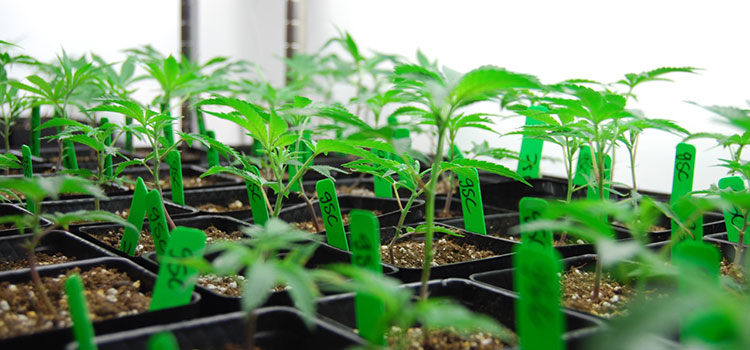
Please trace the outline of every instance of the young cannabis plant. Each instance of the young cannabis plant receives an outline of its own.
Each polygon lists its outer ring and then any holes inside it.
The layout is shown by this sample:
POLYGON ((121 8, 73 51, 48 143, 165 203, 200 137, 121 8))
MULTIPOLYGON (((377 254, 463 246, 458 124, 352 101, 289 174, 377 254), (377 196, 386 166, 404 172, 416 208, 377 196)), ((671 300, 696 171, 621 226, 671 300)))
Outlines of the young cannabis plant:
POLYGON ((409 101, 419 107, 419 122, 433 126, 437 143, 429 180, 426 185, 426 226, 425 255, 420 296, 426 298, 430 264, 433 256, 432 247, 435 206, 435 191, 440 172, 467 167, 473 167, 517 179, 526 183, 518 174, 498 164, 475 160, 461 159, 444 162, 443 159, 447 136, 460 124, 455 122, 464 116, 459 110, 480 101, 486 101, 504 92, 517 88, 541 88, 541 84, 532 76, 515 73, 500 68, 489 66, 481 67, 462 75, 450 70, 441 70, 427 68, 413 64, 397 65, 394 70, 394 87, 409 101))
POLYGON ((0 178, 0 188, 13 189, 27 198, 33 207, 28 208, 30 214, 24 215, 13 215, 0 217, 0 223, 13 223, 22 233, 28 228, 33 235, 27 244, 27 256, 32 280, 37 290, 43 306, 50 312, 54 312, 55 308, 48 298, 46 289, 41 281, 36 264, 35 250, 45 235, 53 230, 61 227, 67 229, 69 224, 82 221, 99 221, 112 222, 135 228, 130 223, 116 215, 106 211, 89 211, 83 210, 64 213, 48 213, 42 214, 42 201, 48 197, 56 199, 62 194, 70 193, 91 195, 97 198, 106 198, 102 190, 93 183, 81 178, 64 175, 52 177, 17 178, 0 178), (42 218, 49 220, 53 225, 46 227, 41 227, 42 218))
POLYGON ((10 85, 9 82, 8 73, 13 65, 33 65, 37 63, 34 59, 29 56, 12 54, 10 50, 6 51, 4 47, 13 48, 18 47, 11 43, 0 40, 0 123, 2 123, 2 128, 0 128, 0 135, 5 139, 5 152, 10 152, 10 146, 11 128, 16 122, 23 110, 27 109, 31 105, 31 100, 26 96, 20 94, 18 88, 10 85))

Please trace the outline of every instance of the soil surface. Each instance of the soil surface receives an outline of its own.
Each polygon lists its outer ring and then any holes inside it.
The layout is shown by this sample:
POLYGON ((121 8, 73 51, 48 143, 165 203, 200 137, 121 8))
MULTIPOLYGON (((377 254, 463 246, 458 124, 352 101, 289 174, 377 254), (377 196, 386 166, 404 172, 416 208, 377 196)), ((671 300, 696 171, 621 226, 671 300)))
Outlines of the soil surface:
MULTIPOLYGON (((298 229, 314 233, 318 233, 311 219, 310 221, 299 222, 294 224, 298 229)), ((350 220, 348 211, 347 213, 342 213, 342 219, 344 226, 349 225, 350 220)), ((318 215, 317 220, 321 231, 325 230, 323 219, 318 215)), ((382 212, 378 210, 373 210, 374 215, 378 216, 382 215, 382 212)))
MULTIPOLYGON (((459 244, 444 237, 435 241, 433 245, 435 254, 431 262, 431 266, 436 266, 454 263, 471 261, 498 255, 489 250, 483 250, 471 244, 459 244)), ((391 260, 390 250, 388 245, 381 245, 381 251, 382 261, 392 264, 399 267, 414 268, 422 268, 424 261, 424 242, 408 241, 393 244, 393 260, 391 260)))
MULTIPOLYGON (((193 176, 189 177, 183 177, 183 188, 192 188, 205 187, 212 186, 218 182, 210 176, 202 178, 193 176)), ((169 190, 171 187, 171 182, 169 176, 160 179, 161 190, 169 190)), ((125 175, 124 178, 131 180, 124 185, 131 190, 135 190, 135 184, 136 178, 130 175, 125 175)), ((146 181, 144 180, 147 187, 151 189, 151 188, 155 188, 154 181, 146 181)))
POLYGON ((571 267, 560 279, 562 295, 562 302, 563 306, 588 313, 608 318, 613 316, 626 314, 625 307, 628 301, 634 296, 635 290, 630 286, 621 284, 615 280, 607 272, 602 272, 602 276, 600 288, 600 296, 597 302, 592 302, 593 289, 595 273, 592 271, 586 271, 579 267, 571 267))
POLYGON ((340 195, 344 194, 361 196, 376 197, 373 191, 369 189, 359 186, 353 185, 351 186, 338 186, 336 189, 336 193, 340 195))
POLYGON ((442 210, 443 209, 439 209, 435 211, 435 217, 439 219, 453 218, 458 217, 463 217, 463 213, 460 211, 449 210, 447 213, 442 210))
MULTIPOLYGON (((210 225, 207 229, 203 230, 207 237, 207 244, 222 240, 239 240, 246 237, 239 231, 234 231, 228 233, 217 228, 213 225, 210 225)), ((107 233, 91 233, 92 236, 106 244, 116 249, 119 249, 124 230, 122 227, 108 231, 107 233)), ((139 256, 149 252, 155 251, 155 246, 150 231, 144 230, 141 233, 139 243, 136 247, 135 256, 139 256)))
POLYGON ((424 330, 421 328, 410 328, 406 331, 405 340, 403 334, 398 327, 393 327, 387 337, 387 341, 390 346, 395 348, 399 342, 403 340, 406 344, 405 349, 412 350, 490 350, 511 348, 514 344, 507 344, 491 334, 480 332, 474 333, 466 337, 451 329, 433 330, 428 331, 426 342, 425 341, 424 330))
POLYGON ((245 280, 245 277, 241 275, 225 276, 219 276, 211 274, 199 276, 197 282, 200 285, 222 295, 234 297, 240 297, 242 294, 242 286, 245 280))
POLYGON ((247 210, 251 210, 251 207, 249 205, 245 204, 238 200, 237 200, 227 205, 220 205, 212 203, 208 203, 195 207, 198 209, 205 212, 216 213, 223 212, 238 211, 247 210))
MULTIPOLYGON (((76 260, 76 257, 69 257, 62 254, 58 252, 51 255, 43 252, 35 253, 35 255, 37 266, 42 266, 62 263, 76 260)), ((14 270, 21 269, 29 267, 28 260, 25 256, 24 258, 17 260, 0 260, 0 271, 14 270)))
POLYGON ((46 310, 34 295, 39 292, 31 282, 19 283, 14 284, 6 281, 0 283, 0 338, 6 338, 57 328, 71 327, 72 323, 69 314, 64 285, 67 276, 73 273, 79 273, 83 280, 88 308, 94 322, 101 320, 146 312, 151 301, 150 292, 145 294, 139 290, 141 282, 137 280, 133 281, 127 274, 120 272, 116 269, 99 266, 82 273, 79 268, 73 268, 56 277, 43 277, 42 282, 47 290, 47 294, 55 310, 46 310))

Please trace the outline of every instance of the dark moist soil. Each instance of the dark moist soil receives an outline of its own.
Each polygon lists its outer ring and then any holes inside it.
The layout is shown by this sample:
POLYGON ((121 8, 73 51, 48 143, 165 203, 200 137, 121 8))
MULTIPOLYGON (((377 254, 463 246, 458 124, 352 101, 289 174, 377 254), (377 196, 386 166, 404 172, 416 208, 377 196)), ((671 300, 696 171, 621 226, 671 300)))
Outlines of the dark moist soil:
POLYGON ((235 201, 225 206, 212 203, 208 203, 195 207, 198 209, 205 212, 215 213, 236 211, 251 210, 250 206, 245 204, 238 200, 235 201))
MULTIPOLYGON (((452 329, 432 330, 428 331, 427 339, 425 343, 424 330, 421 328, 409 328, 406 332, 406 344, 405 349, 412 350, 487 350, 504 349, 512 347, 515 344, 507 344, 498 338, 490 334, 481 332, 473 333, 468 336, 461 336, 459 333, 452 329)), ((396 348, 404 336, 398 327, 394 327, 388 335, 387 340, 389 346, 396 348)))
MULTIPOLYGON (((314 233, 318 233, 311 219, 310 221, 299 222, 294 224, 298 229, 314 233)), ((350 220, 349 213, 342 213, 342 219, 344 226, 349 225, 350 220)), ((319 215, 317 219, 321 231, 325 230, 323 219, 319 215)), ((373 210, 374 215, 378 216, 382 215, 382 212, 378 210, 373 210)))
POLYGON ((71 327, 72 323, 69 314, 64 285, 67 276, 73 273, 79 273, 84 281, 86 299, 90 313, 94 322, 101 320, 146 312, 151 301, 150 292, 145 294, 138 290, 141 283, 138 279, 134 281, 126 274, 120 272, 116 269, 99 266, 82 273, 79 268, 73 268, 56 277, 42 277, 42 283, 46 286, 48 298, 56 309, 53 313, 44 309, 34 296, 38 292, 31 282, 20 283, 0 282, 0 338, 6 338, 57 328, 71 327))
MULTIPOLYGON (((430 266, 436 266, 454 263, 471 261, 491 257, 497 255, 489 250, 483 250, 471 244, 459 244, 444 237, 435 241, 433 245, 435 253, 430 266)), ((390 250, 388 245, 381 245, 381 254, 383 262, 387 262, 399 267, 412 268, 422 268, 424 261, 424 242, 406 241, 393 244, 393 260, 391 260, 390 250)))
POLYGON ((744 275, 744 270, 742 267, 738 267, 733 263, 728 261, 724 258, 722 258, 720 268, 720 275, 725 276, 732 278, 736 283, 741 285, 745 284, 746 278, 744 275))
MULTIPOLYGON (((35 255, 37 266, 41 266, 57 264, 76 260, 76 257, 69 257, 62 254, 58 252, 51 255, 46 253, 40 252, 39 253, 35 253, 35 255)), ((17 260, 0 260, 0 271, 14 270, 21 269, 29 267, 28 260, 25 256, 24 258, 17 260)))
MULTIPOLYGON (((245 237, 240 231, 232 231, 231 233, 227 233, 211 225, 207 229, 203 230, 207 237, 207 244, 210 244, 216 241, 227 240, 239 240, 245 237)), ((111 230, 106 233, 91 233, 93 237, 114 248, 119 249, 124 230, 123 228, 120 228, 111 230)), ((140 256, 149 252, 155 251, 155 247, 152 236, 149 231, 143 230, 141 233, 139 243, 136 247, 135 256, 140 256)))
POLYGON ((625 306, 634 295, 635 291, 630 285, 623 285, 616 281, 607 272, 602 272, 602 276, 600 288, 600 296, 598 302, 594 303, 592 300, 595 272, 582 270, 582 267, 577 267, 573 266, 564 274, 560 280, 562 293, 562 302, 563 306, 602 317, 609 318, 615 316, 626 314, 625 306))
MULTIPOLYGON (((193 188, 213 186, 217 181, 209 176, 210 177, 199 178, 201 177, 183 177, 183 188, 193 188)), ((171 187, 171 182, 168 176, 160 179, 161 190, 169 190, 171 187)), ((135 189, 135 181, 136 179, 129 175, 125 175, 124 177, 129 180, 125 185, 128 189, 133 190, 135 189)), ((155 188, 154 181, 145 181, 146 186, 151 189, 151 188, 155 188)))
POLYGON ((449 210, 447 213, 442 210, 443 209, 439 209, 435 211, 435 217, 439 219, 444 219, 448 218, 461 217, 463 216, 463 213, 460 211, 449 210))

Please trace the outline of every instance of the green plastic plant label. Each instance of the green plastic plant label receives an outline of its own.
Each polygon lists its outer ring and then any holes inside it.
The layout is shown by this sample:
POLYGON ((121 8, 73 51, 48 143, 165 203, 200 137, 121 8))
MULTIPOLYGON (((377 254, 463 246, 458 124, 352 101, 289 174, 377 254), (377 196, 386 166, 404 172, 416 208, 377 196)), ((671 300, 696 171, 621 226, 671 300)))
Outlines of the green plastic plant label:
POLYGON ((520 244, 513 257, 513 263, 516 270, 514 274, 514 284, 520 298, 516 303, 516 330, 520 339, 520 348, 526 350, 563 350, 562 334, 564 329, 564 318, 560 306, 560 287, 558 274, 560 270, 559 255, 556 251, 550 251, 537 245, 520 244))
POLYGON ((459 190, 464 221, 466 230, 472 232, 485 235, 487 234, 483 207, 481 189, 477 169, 470 169, 471 175, 467 176, 459 173, 458 178, 459 190))
POLYGON ((203 113, 201 109, 197 109, 195 112, 199 133, 201 135, 208 135, 207 130, 205 124, 205 119, 203 113))
POLYGON ((190 302, 197 280, 198 272, 196 268, 186 265, 181 259, 202 257, 206 244, 206 235, 199 229, 177 226, 173 231, 172 236, 166 247, 166 253, 159 258, 160 266, 149 310, 156 310, 185 305, 190 302))
MULTIPOLYGON (((312 152, 308 146, 302 140, 300 142, 292 146, 292 150, 300 152, 296 159, 301 163, 305 163, 312 155, 312 152)), ((299 166, 293 165, 288 166, 289 180, 290 180, 296 175, 299 170, 299 166)), ((290 186, 290 191, 295 192, 301 191, 300 184, 301 179, 290 186)), ((308 129, 303 132, 303 139, 307 140, 311 140, 311 133, 308 129)))
POLYGON ((26 145, 22 145, 22 162, 23 174, 24 178, 33 178, 33 168, 31 156, 31 149, 26 145))
POLYGON ((95 334, 93 324, 89 312, 86 300, 83 282, 79 274, 72 274, 65 280, 65 290, 68 300, 69 311, 73 322, 73 332, 75 340, 78 344, 78 349, 83 350, 93 350, 97 349, 94 339, 95 334))
MULTIPOLYGON (((219 166, 219 156, 218 152, 215 148, 211 147, 208 147, 206 155, 207 155, 207 161, 209 168, 215 166, 219 166)), ((215 135, 214 131, 206 131, 206 135, 211 138, 215 140, 215 135)))
MULTIPOLYGON (((174 133, 172 121, 168 121, 162 130, 167 143, 166 147, 168 147, 174 144, 174 133)), ((168 104, 161 104, 161 112, 169 117, 171 114, 167 105, 168 104)))
POLYGON ((176 338, 171 332, 165 331, 152 335, 149 339, 147 345, 147 350, 178 350, 179 346, 176 338))
POLYGON ((183 179, 181 158, 180 153, 176 150, 172 150, 166 157, 167 162, 169 165, 169 169, 171 188, 172 200, 179 205, 185 205, 185 199, 183 183, 183 179))
MULTIPOLYGON (((391 183, 382 176, 376 175, 373 176, 374 188, 374 192, 376 197, 383 198, 392 198, 393 196, 392 187, 391 183)), ((389 158, 389 154, 385 151, 373 149, 372 151, 377 157, 387 159, 389 158)))
MULTIPOLYGON (((691 288, 694 288, 697 280, 702 285, 706 284, 718 287, 719 283, 721 257, 718 249, 711 245, 701 241, 693 241, 687 240, 677 244, 672 251, 672 263, 679 268, 679 289, 681 294, 689 293, 691 288)), ((691 340, 699 340, 704 343, 713 344, 720 343, 725 340, 724 336, 732 323, 722 316, 723 313, 715 309, 703 309, 699 308, 681 320, 680 329, 682 343, 691 340)))
MULTIPOLYGON (((131 131, 126 131, 125 136, 125 148, 128 152, 133 153, 134 153, 133 139, 133 135, 131 131)), ((130 126, 132 123, 132 118, 130 117, 126 117, 126 125, 130 126)))
POLYGON ((148 190, 142 178, 138 177, 136 184, 127 219, 135 228, 126 227, 123 234, 119 249, 130 256, 134 256, 138 243, 146 212, 147 200, 146 198, 148 190))
MULTIPOLYGON (((378 220, 371 211, 354 209, 350 213, 350 231, 352 247, 352 264, 382 275, 382 267, 380 263, 380 233, 378 220)), ((385 344, 385 327, 380 321, 385 312, 385 307, 382 301, 375 296, 358 292, 355 296, 355 311, 357 327, 361 336, 372 344, 385 344)))
POLYGON ((523 245, 537 246, 547 251, 554 251, 553 239, 554 239, 552 232, 548 230, 531 230, 525 229, 526 224, 532 223, 542 217, 548 206, 548 204, 546 200, 540 198, 528 197, 523 197, 519 203, 519 209, 521 236, 521 240, 523 245))
POLYGON ((592 165, 591 150, 589 146, 582 146, 579 151, 573 183, 576 186, 584 186, 588 185, 588 178, 590 178, 592 169, 592 165))
MULTIPOLYGON (((739 231, 744 225, 745 217, 739 207, 733 205, 731 209, 725 209, 723 212, 725 220, 725 225, 729 241, 735 243, 739 243, 739 231)), ((740 176, 733 176, 729 177, 725 177, 719 180, 718 187, 723 190, 728 188, 736 192, 744 191, 745 187, 745 184, 743 180, 740 176)), ((750 243, 750 235, 745 235, 744 242, 746 244, 750 243)))
POLYGON ((146 194, 147 216, 149 223, 149 227, 152 235, 158 259, 164 256, 170 238, 170 234, 164 210, 162 199, 158 190, 153 189, 146 194))
POLYGON ((31 110, 30 129, 30 138, 31 142, 30 144, 32 155, 39 157, 40 156, 41 142, 41 130, 38 129, 41 124, 40 107, 35 105, 31 110))
MULTIPOLYGON (((269 217, 268 209, 265 202, 261 187, 248 180, 245 180, 249 201, 254 222, 257 225, 263 225, 268 221, 269 217)), ((260 177, 259 171, 256 167, 251 165, 249 169, 245 169, 249 171, 260 177)))
MULTIPOLYGON (((517 173, 525 178, 540 178, 540 164, 544 142, 542 140, 524 136, 522 140, 521 148, 519 154, 519 161, 517 169, 517 173)), ((526 116, 525 126, 530 126, 543 124, 543 123, 535 119, 526 116)), ((546 111, 546 108, 541 106, 532 106, 528 108, 534 110, 546 111)))
MULTIPOLYGON (((111 178, 114 176, 113 162, 113 158, 111 154, 106 154, 104 162, 104 173, 106 177, 111 178)), ((110 135, 106 137, 104 142, 105 146, 111 146, 112 142, 112 136, 110 135)), ((103 125, 109 123, 108 118, 101 118, 100 122, 102 126, 103 125)))
MULTIPOLYGON (((610 197, 610 193, 609 189, 611 186, 611 179, 612 161, 610 155, 605 155, 604 160, 604 198, 607 199, 610 197)), ((599 200, 600 198, 596 182, 592 182, 589 186, 587 190, 587 199, 594 200, 599 200)))
MULTIPOLYGON (((696 153, 695 146, 685 143, 679 143, 676 148, 675 164, 673 177, 672 192, 670 198, 670 203, 676 217, 687 226, 695 240, 702 240, 702 217, 694 218, 695 207, 687 201, 679 201, 692 191, 696 153)), ((671 231, 673 236, 677 235, 678 240, 691 236, 684 233, 680 226, 675 220, 671 220, 671 231)))
POLYGON ((331 179, 328 178, 317 181, 316 185, 316 189, 318 196, 319 204, 325 228, 327 243, 337 248, 344 250, 349 250, 348 244, 346 236, 339 202, 336 194, 334 182, 331 179))
POLYGON ((64 153, 64 165, 66 169, 73 170, 79 170, 77 159, 74 143, 68 140, 63 141, 64 153))

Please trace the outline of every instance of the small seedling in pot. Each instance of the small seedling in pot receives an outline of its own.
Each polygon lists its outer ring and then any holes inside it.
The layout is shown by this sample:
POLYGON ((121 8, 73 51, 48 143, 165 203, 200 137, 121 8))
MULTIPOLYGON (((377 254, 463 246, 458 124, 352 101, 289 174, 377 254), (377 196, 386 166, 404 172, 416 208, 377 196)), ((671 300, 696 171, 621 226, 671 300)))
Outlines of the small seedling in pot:
POLYGON ((6 51, 6 47, 12 49, 18 46, 0 39, 0 123, 2 123, 2 128, 0 128, 0 134, 5 140, 4 148, 6 153, 10 151, 10 142, 12 126, 16 123, 22 112, 30 106, 32 101, 29 97, 21 94, 18 88, 10 85, 8 75, 11 68, 15 65, 27 65, 32 66, 38 63, 32 57, 25 55, 14 54, 10 49, 6 51))
POLYGON ((22 194, 34 204, 35 208, 29 208, 30 214, 22 215, 13 215, 0 217, 0 223, 14 223, 21 233, 28 228, 33 235, 27 244, 27 257, 32 280, 38 291, 42 304, 49 313, 56 309, 48 298, 46 289, 42 283, 37 271, 35 250, 45 235, 58 228, 67 228, 71 223, 84 221, 91 222, 99 221, 112 222, 131 227, 129 223, 115 214, 104 211, 90 211, 82 210, 64 213, 48 213, 42 214, 42 201, 48 197, 56 199, 62 194, 70 193, 85 194, 100 198, 106 198, 100 188, 90 181, 80 178, 63 175, 52 177, 39 177, 18 179, 14 178, 0 178, 0 188, 9 188, 22 194), (47 227, 41 227, 42 218, 49 220, 53 224, 47 227))

